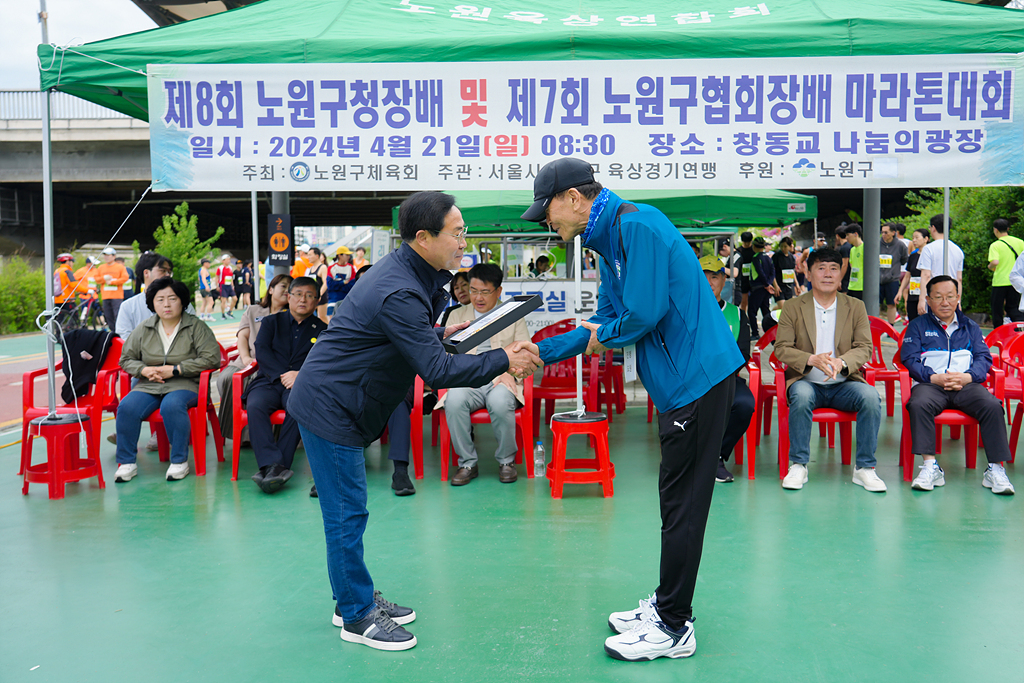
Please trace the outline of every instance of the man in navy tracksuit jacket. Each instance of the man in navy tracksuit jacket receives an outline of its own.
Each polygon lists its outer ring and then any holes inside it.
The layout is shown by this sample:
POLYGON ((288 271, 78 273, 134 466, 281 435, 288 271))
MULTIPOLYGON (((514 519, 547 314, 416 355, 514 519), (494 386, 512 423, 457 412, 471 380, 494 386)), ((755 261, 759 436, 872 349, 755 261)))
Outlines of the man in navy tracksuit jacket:
POLYGON ((289 400, 289 411, 297 421, 317 489, 325 530, 329 576, 337 604, 333 624, 342 626, 341 639, 388 651, 406 650, 416 645, 416 637, 400 626, 413 620, 416 612, 390 603, 376 591, 363 557, 362 539, 368 517, 364 448, 379 438, 396 407, 403 401, 417 374, 431 387, 480 386, 507 371, 523 378, 541 365, 533 344, 519 343, 475 355, 446 353, 440 339, 465 326, 433 327, 448 304, 447 287, 465 249, 465 224, 452 196, 437 192, 419 192, 406 199, 399 208, 399 229, 404 243, 367 270, 339 306, 326 331, 320 334, 294 382, 289 400))
POLYGON ((959 310, 958 283, 953 278, 944 275, 933 278, 927 283, 929 311, 910 322, 905 333, 900 352, 901 361, 917 384, 912 389, 907 405, 910 423, 913 454, 922 456, 923 464, 912 485, 915 489, 929 491, 944 484, 944 475, 935 458, 935 417, 946 408, 960 410, 978 421, 989 465, 983 478, 983 485, 996 493, 1009 495, 1015 493, 1002 466, 1010 457, 1001 402, 983 385, 992 365, 991 353, 978 325, 959 310))
POLYGON ((601 254, 598 312, 580 329, 539 342, 541 358, 547 364, 579 354, 636 345, 638 374, 658 410, 662 459, 659 481, 662 523, 660 584, 653 599, 641 601, 637 610, 611 614, 608 625, 620 634, 607 639, 605 649, 613 657, 630 660, 691 656, 695 649, 691 606, 722 440, 733 399, 735 372, 744 361, 694 253, 672 223, 654 207, 627 203, 595 182, 589 162, 568 158, 549 163, 537 175, 534 186, 535 202, 522 218, 551 225, 565 242, 582 233, 583 246, 601 254))

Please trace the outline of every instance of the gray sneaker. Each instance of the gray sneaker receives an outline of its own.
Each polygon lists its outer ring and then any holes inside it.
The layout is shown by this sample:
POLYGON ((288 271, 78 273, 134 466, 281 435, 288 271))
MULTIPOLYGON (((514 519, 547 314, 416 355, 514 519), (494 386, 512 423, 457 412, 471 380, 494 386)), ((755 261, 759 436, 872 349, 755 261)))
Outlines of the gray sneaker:
MULTIPOLYGON (((404 625, 410 623, 416 619, 416 612, 410 608, 399 606, 383 598, 380 590, 375 590, 373 596, 375 605, 380 608, 399 625, 404 625)), ((337 606, 332 621, 333 625, 340 627, 344 627, 344 620, 337 606)))
POLYGON ((416 645, 417 641, 415 636, 396 623, 380 606, 375 604, 371 611, 361 620, 352 624, 344 624, 340 634, 341 639, 350 642, 363 644, 375 649, 390 651, 400 651, 410 649, 416 645))

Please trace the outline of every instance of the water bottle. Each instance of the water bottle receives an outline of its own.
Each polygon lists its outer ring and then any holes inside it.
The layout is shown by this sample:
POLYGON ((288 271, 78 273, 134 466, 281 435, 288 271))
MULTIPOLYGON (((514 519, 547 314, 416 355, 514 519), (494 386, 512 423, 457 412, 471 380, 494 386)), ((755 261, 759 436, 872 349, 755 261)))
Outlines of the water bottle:
POLYGON ((536 442, 534 454, 534 476, 537 478, 546 478, 546 464, 545 451, 541 440, 537 440, 536 442))

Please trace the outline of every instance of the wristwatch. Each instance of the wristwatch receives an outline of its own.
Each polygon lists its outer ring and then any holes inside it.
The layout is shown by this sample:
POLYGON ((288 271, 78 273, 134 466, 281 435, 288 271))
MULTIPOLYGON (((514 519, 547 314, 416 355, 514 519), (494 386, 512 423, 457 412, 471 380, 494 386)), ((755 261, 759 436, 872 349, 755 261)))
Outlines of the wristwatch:
POLYGON ((181 375, 180 371, 179 366, 175 365, 172 369, 172 377, 177 377, 181 375))

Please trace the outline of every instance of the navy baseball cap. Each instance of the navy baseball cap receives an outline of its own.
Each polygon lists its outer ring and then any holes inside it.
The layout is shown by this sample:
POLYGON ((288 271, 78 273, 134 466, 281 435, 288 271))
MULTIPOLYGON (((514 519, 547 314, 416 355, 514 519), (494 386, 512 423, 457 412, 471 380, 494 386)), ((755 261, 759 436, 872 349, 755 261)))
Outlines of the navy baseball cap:
POLYGON ((590 163, 580 159, 570 158, 563 158, 551 162, 542 167, 534 180, 534 202, 528 210, 521 215, 522 219, 533 222, 540 222, 544 220, 547 208, 552 198, 565 190, 594 182, 594 172, 590 163))

